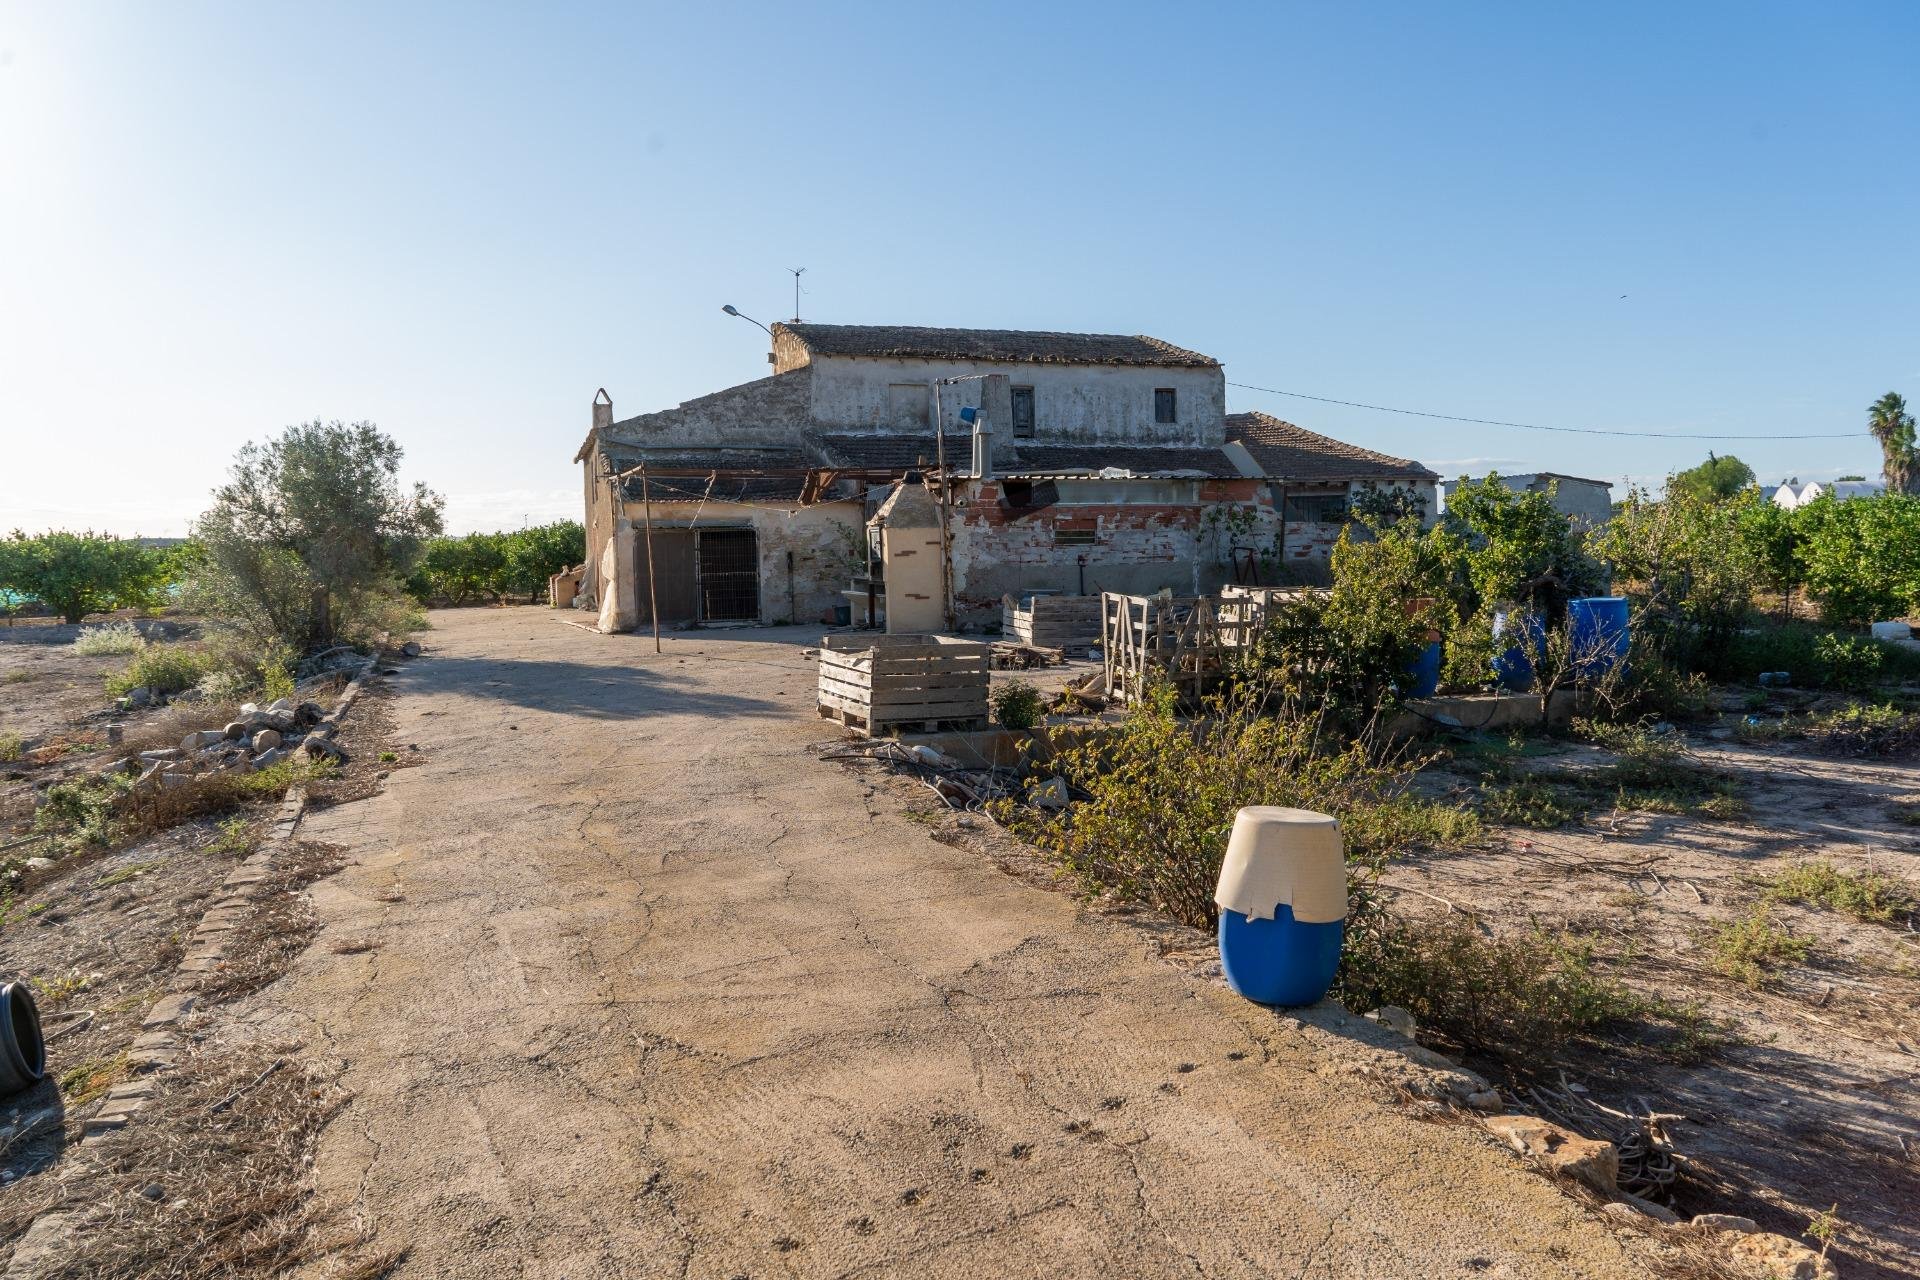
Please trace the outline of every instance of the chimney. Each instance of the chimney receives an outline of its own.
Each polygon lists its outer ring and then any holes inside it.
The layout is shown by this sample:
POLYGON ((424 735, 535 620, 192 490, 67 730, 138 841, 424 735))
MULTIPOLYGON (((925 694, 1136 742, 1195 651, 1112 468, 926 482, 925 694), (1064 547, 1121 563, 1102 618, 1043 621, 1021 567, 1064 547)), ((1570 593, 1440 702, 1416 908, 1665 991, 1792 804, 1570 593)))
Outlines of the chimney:
POLYGON ((603 387, 597 391, 592 407, 592 428, 596 432, 611 426, 613 420, 611 398, 603 387))
POLYGON ((993 463, 992 434, 989 419, 985 412, 970 408, 962 411, 964 417, 970 418, 972 425, 972 470, 976 480, 983 481, 992 479, 994 474, 993 463))

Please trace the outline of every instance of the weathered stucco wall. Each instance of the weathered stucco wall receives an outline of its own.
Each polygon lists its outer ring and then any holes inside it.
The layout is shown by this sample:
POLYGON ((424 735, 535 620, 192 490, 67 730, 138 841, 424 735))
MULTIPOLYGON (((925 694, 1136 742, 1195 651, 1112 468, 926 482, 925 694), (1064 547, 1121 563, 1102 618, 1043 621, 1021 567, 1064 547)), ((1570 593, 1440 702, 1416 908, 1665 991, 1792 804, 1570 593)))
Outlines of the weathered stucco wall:
POLYGON ((682 403, 678 407, 646 414, 614 423, 602 435, 606 440, 636 445, 793 446, 809 421, 811 370, 801 369, 763 378, 682 403))
POLYGON ((1257 480, 1199 481, 1192 501, 1062 503, 1024 514, 1001 507, 999 484, 973 485, 954 515, 954 576, 956 608, 964 625, 998 619, 1001 595, 1042 588, 1076 594, 1081 588, 1080 556, 1085 556, 1085 589, 1090 595, 1104 590, 1142 594, 1168 589, 1182 595, 1210 593, 1232 577, 1228 548, 1234 542, 1271 546, 1275 514, 1265 484, 1257 480))
MULTIPOLYGON (((1224 374, 1220 368, 1147 367, 885 359, 865 357, 816 357, 811 364, 811 417, 823 430, 929 430, 930 416, 911 423, 901 419, 895 388, 951 376, 1005 374, 1012 385, 1034 388, 1036 441, 1217 445, 1225 440, 1224 374), (1154 389, 1175 389, 1178 421, 1165 425, 1154 421, 1154 389)), ((942 408, 950 430, 958 430, 958 408, 981 403, 979 382, 941 388, 942 408)), ((994 433, 1011 439, 1011 422, 995 422, 994 433)))
MULTIPOLYGON (((842 603, 856 565, 862 562, 864 542, 864 505, 857 501, 827 502, 792 509, 772 504, 654 501, 652 515, 654 528, 751 528, 755 531, 759 571, 759 611, 762 624, 830 622, 834 603, 842 603)), ((629 502, 624 510, 638 537, 644 537, 642 504, 629 502)), ((636 544, 636 554, 644 557, 644 545, 636 544)))

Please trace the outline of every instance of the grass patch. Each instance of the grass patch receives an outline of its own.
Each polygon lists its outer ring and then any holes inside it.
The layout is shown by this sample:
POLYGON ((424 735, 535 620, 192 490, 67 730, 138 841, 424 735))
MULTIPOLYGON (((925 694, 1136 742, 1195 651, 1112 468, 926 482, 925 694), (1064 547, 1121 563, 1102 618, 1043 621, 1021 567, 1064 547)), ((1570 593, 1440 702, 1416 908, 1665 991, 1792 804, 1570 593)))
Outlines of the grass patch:
POLYGON ((21 760, 25 754, 25 744, 23 738, 18 733, 6 732, 0 734, 0 763, 12 763, 21 760))
POLYGON ((1585 816, 1586 807, 1568 790, 1541 779, 1520 777, 1509 783, 1484 786, 1481 793, 1481 814, 1487 820, 1498 824, 1548 830, 1564 827, 1585 816))
POLYGON ((114 622, 83 628, 71 644, 76 653, 88 656, 124 656, 138 654, 146 648, 148 641, 131 622, 114 622))
POLYGON ((1411 1011, 1423 1028, 1456 1047, 1521 1061, 1570 1042, 1599 1039, 1604 1032, 1636 1029, 1634 1039, 1673 1061, 1698 1061, 1725 1044, 1726 1030, 1695 1007, 1642 996, 1599 970, 1595 943, 1573 935, 1536 929, 1516 937, 1485 938, 1470 918, 1459 916, 1404 918, 1365 913, 1351 922, 1334 994, 1356 1012, 1394 1003, 1411 1011))
POLYGON ((1911 887, 1899 879, 1875 871, 1849 872, 1836 868, 1830 861, 1819 859, 1802 862, 1772 874, 1765 882, 1764 896, 1769 900, 1801 903, 1824 907, 1866 922, 1890 924, 1897 919, 1912 916, 1920 906, 1911 887))
POLYGON ((0 682, 11 685, 32 682, 36 677, 34 673, 26 670, 16 670, 6 673, 5 677, 0 677, 0 682))
POLYGON ((95 882, 95 888, 100 889, 110 888, 127 883, 152 870, 164 865, 161 861, 127 864, 95 882))
POLYGON ((1723 975, 1756 989, 1769 985, 1779 971, 1792 965, 1805 963, 1811 954, 1812 940, 1794 934, 1774 919, 1772 903, 1757 902, 1743 917, 1714 929, 1707 946, 1713 967, 1723 975))
POLYGON ((212 666, 211 659, 204 651, 179 645, 151 645, 141 650, 130 664, 105 678, 106 689, 114 696, 124 695, 136 688, 145 687, 164 695, 181 692, 196 685, 212 666))
POLYGON ((64 975, 48 979, 31 981, 37 1000, 49 1010, 57 1009, 71 1000, 75 996, 88 990, 103 975, 96 973, 87 973, 74 967, 64 975))
POLYGON ((1886 810, 1886 816, 1889 820, 1898 824, 1920 828, 1920 802, 1908 801, 1897 801, 1889 804, 1886 810))
POLYGON ((109 1058, 100 1058, 83 1061, 67 1069, 59 1075, 57 1083, 67 1106, 73 1108, 83 1106, 103 1095, 116 1082, 125 1064, 125 1054, 109 1058))
POLYGON ((1656 734, 1642 727, 1618 726, 1582 721, 1577 730, 1617 756, 1612 762, 1592 768, 1524 769, 1510 763, 1483 773, 1480 813, 1491 822, 1544 830, 1567 827, 1601 808, 1728 820, 1748 811, 1738 781, 1694 763, 1678 736, 1656 734))
POLYGON ((1842 756, 1890 758, 1909 755, 1920 749, 1920 714, 1889 703, 1877 704, 1853 704, 1815 717, 1806 727, 1806 733, 1823 753, 1842 756))
POLYGON ((254 843, 251 821, 241 815, 219 821, 218 833, 207 847, 210 852, 235 857, 243 857, 252 851, 254 843))

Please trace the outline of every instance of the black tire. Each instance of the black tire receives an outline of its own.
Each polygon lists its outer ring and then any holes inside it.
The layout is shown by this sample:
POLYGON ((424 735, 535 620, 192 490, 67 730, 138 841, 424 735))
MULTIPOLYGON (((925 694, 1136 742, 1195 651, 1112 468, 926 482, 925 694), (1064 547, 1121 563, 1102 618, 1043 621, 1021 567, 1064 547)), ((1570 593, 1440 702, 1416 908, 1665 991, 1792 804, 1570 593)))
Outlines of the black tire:
POLYGON ((45 1075, 45 1047, 38 1011, 30 990, 24 982, 10 982, 0 987, 0 1096, 10 1095, 36 1085, 45 1075))

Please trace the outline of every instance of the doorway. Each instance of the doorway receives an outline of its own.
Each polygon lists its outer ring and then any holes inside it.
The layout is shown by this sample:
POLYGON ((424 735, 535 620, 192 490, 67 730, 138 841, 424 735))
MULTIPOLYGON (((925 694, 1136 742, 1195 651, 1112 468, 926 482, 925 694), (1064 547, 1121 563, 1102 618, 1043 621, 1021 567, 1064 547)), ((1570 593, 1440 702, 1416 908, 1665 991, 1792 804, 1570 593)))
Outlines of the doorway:
POLYGON ((697 533, 697 573, 701 620, 708 622, 756 622, 759 618, 757 537, 753 529, 704 529, 697 533))

